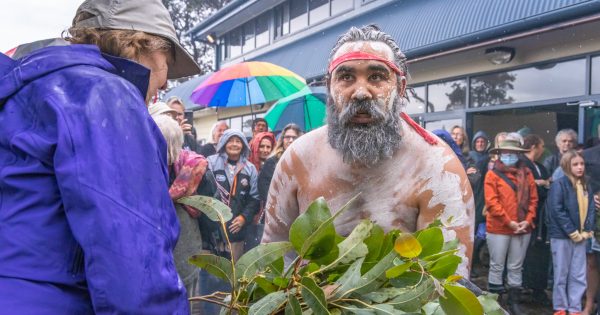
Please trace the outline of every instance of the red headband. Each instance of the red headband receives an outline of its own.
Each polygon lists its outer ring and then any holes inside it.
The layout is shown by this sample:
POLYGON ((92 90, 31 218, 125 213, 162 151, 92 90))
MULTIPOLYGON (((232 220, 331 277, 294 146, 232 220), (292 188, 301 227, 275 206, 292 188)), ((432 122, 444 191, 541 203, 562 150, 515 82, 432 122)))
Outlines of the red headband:
POLYGON ((331 62, 328 68, 328 72, 331 74, 341 63, 352 60, 374 60, 379 61, 385 63, 389 67, 396 73, 401 76, 404 75, 403 71, 398 68, 394 63, 389 60, 379 56, 372 54, 364 52, 358 51, 353 51, 355 52, 350 52, 342 55, 335 59, 331 62))

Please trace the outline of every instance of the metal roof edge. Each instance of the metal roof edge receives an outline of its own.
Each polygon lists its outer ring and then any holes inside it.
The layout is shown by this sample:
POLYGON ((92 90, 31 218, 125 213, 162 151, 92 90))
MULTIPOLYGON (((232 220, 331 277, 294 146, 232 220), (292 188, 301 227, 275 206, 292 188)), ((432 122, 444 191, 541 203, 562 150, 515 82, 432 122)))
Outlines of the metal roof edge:
POLYGON ((192 28, 184 33, 185 36, 189 36, 195 33, 199 33, 215 22, 219 19, 233 11, 239 7, 246 2, 256 2, 256 0, 234 0, 229 3, 219 10, 217 10, 214 14, 210 16, 206 19, 202 21, 192 28))
POLYGON ((408 59, 431 54, 491 39, 521 32, 531 29, 566 21, 570 19, 593 15, 600 10, 600 0, 591 0, 591 1, 574 5, 538 15, 528 17, 524 19, 501 25, 480 31, 442 41, 428 45, 404 51, 408 59))

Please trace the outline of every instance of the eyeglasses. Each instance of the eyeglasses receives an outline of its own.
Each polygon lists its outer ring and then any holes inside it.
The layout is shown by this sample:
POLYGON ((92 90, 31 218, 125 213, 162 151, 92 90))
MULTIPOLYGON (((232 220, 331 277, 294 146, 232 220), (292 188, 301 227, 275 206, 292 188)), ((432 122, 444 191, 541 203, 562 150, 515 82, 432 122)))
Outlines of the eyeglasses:
POLYGON ((299 137, 295 136, 284 136, 283 139, 288 141, 293 140, 295 140, 299 137))

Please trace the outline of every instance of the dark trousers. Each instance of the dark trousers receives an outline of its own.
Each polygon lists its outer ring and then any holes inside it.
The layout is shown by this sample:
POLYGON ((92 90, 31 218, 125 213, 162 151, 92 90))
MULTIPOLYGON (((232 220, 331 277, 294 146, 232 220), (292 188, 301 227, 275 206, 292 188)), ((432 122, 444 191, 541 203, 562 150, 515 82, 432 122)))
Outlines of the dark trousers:
POLYGON ((550 245, 541 240, 537 240, 532 238, 530 246, 528 249, 524 265, 523 279, 525 287, 533 289, 535 291, 541 291, 547 289, 549 267, 551 263, 551 256, 550 245))

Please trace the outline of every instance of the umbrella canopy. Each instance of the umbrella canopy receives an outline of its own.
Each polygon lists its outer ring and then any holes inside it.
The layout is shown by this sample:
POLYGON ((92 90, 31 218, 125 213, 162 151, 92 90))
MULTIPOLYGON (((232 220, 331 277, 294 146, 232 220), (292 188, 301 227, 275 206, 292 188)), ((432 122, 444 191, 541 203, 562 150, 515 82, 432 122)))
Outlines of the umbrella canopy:
POLYGON ((325 101, 327 95, 323 92, 313 92, 310 88, 306 88, 298 92, 280 100, 273 105, 264 117, 271 129, 276 132, 281 131, 288 123, 294 123, 298 125, 307 132, 322 126, 325 122, 326 110, 325 101))
POLYGON ((69 45, 69 43, 61 38, 51 38, 49 39, 40 40, 28 43, 22 44, 4 53, 6 55, 14 59, 19 59, 24 56, 36 50, 49 46, 60 46, 69 45))
POLYGON ((201 108, 191 100, 191 96, 192 92, 210 76, 210 73, 204 75, 195 77, 184 82, 168 91, 163 98, 166 102, 170 97, 175 96, 179 97, 184 103, 186 110, 193 110, 201 108))
POLYGON ((272 101, 282 98, 299 91, 306 86, 305 80, 296 74, 286 69, 270 63, 253 61, 251 62, 245 62, 225 68, 213 74, 195 89, 191 96, 192 101, 203 106, 214 107, 232 107, 266 103, 272 101))

